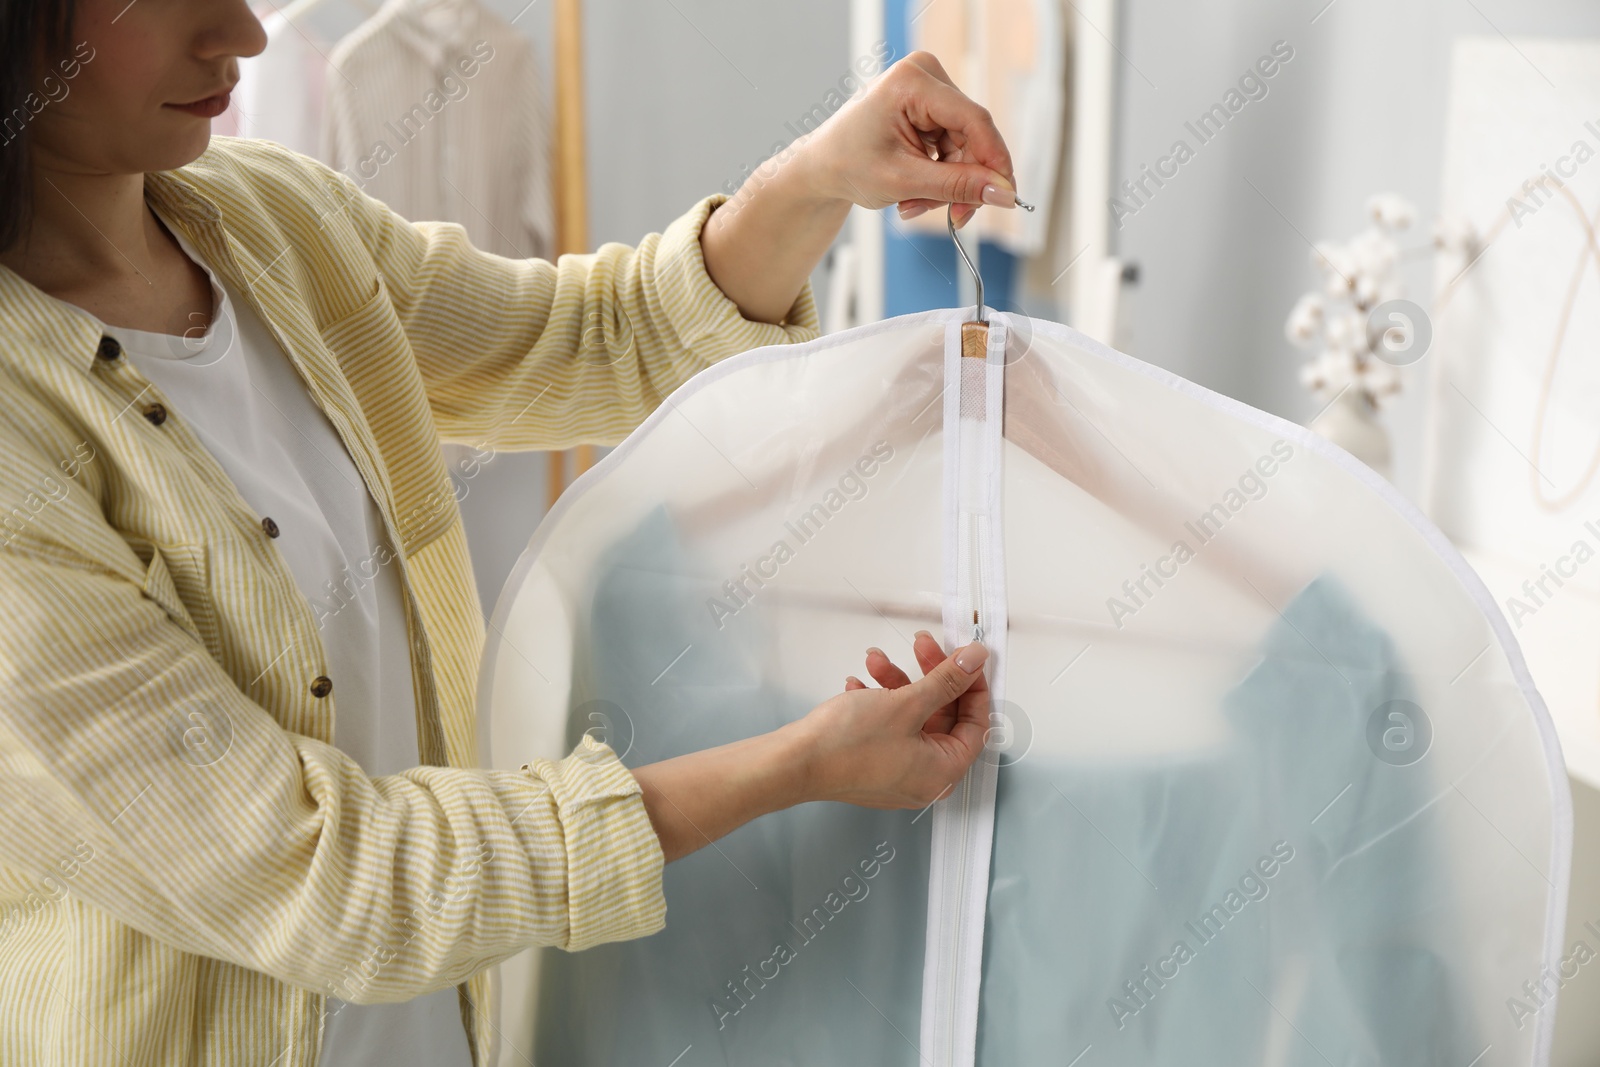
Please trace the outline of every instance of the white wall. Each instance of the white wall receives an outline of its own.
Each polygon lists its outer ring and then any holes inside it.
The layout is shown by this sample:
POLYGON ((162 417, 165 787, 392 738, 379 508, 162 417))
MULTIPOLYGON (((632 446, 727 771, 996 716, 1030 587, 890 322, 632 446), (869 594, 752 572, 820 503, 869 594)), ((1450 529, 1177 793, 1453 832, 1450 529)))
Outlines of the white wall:
MULTIPOLYGON (((1118 232, 1112 247, 1141 266, 1141 283, 1130 291, 1130 352, 1232 396, 1299 422, 1317 409, 1295 379, 1304 355, 1285 340, 1281 328, 1296 297, 1315 282, 1306 239, 1345 239, 1364 226, 1362 203, 1371 192, 1393 190, 1410 199, 1420 211, 1409 245, 1426 246, 1438 202, 1450 45, 1460 35, 1600 36, 1600 5, 1588 0, 1338 0, 1202 0, 1128 0, 1121 7, 1119 82, 1121 109, 1115 183, 1167 151, 1183 124, 1219 98, 1253 60, 1282 38, 1294 47, 1295 57, 1269 84, 1269 96, 1250 103, 1118 232)), ((1387 416, 1396 444, 1395 483, 1414 498, 1419 470, 1420 392, 1408 383, 1409 395, 1387 416)), ((1432 286, 1432 259, 1424 253, 1408 263, 1410 294, 1425 306, 1432 286)))

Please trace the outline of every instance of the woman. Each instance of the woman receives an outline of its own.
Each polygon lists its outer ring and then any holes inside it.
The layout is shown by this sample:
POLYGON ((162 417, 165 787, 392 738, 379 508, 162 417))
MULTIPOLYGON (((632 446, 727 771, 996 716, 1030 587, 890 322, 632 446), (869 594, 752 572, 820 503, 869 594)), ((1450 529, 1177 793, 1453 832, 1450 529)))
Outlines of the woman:
POLYGON ((955 89, 931 55, 911 55, 845 107, 730 209, 711 196, 658 235, 554 263, 500 259, 474 250, 456 225, 405 222, 342 175, 271 144, 208 137, 239 68, 266 40, 244 0, 0 0, 0 382, 0 486, 7 511, 0 562, 0 792, 0 1062, 8 1064, 462 1064, 487 1061, 486 967, 534 943, 573 949, 654 932, 665 922, 660 868, 764 813, 823 798, 885 808, 928 805, 959 779, 981 749, 988 711, 981 644, 947 654, 919 632, 915 683, 876 648, 841 693, 777 732, 629 771, 605 745, 587 739, 570 757, 504 773, 473 769, 473 682, 484 630, 439 440, 530 450, 620 440, 674 387, 704 366, 747 347, 813 337, 817 322, 805 281, 855 203, 913 213, 953 201, 963 223, 980 203, 1012 204, 1012 166, 987 114, 955 89), (580 359, 584 325, 627 317, 633 347, 608 359, 580 359))

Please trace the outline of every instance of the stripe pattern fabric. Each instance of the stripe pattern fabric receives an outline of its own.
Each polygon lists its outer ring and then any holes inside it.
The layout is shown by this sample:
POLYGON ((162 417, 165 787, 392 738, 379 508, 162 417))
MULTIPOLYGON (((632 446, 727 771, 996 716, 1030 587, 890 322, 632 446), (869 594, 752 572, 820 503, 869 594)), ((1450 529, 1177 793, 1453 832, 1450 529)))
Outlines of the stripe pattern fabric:
POLYGON ((658 234, 552 262, 502 258, 474 248, 459 224, 406 221, 327 166, 269 143, 218 138, 195 164, 146 177, 146 197, 252 305, 283 347, 380 505, 406 601, 421 767, 373 778, 331 744, 339 691, 327 668, 314 614, 275 547, 269 516, 255 515, 191 430, 92 323, 0 266, 0 605, 0 820, 0 1063, 41 1065, 160 1064, 316 1065, 324 998, 385 1003, 456 985, 477 1064, 486 1062, 493 1033, 488 967, 534 943, 572 950, 650 933, 663 926, 662 856, 633 777, 609 748, 588 738, 565 760, 533 760, 517 771, 476 770, 474 689, 485 629, 440 440, 509 451, 617 443, 695 372, 741 350, 814 338, 818 320, 808 287, 780 326, 746 321, 705 272, 698 235, 724 196, 707 197, 658 234))
POLYGON ((429 6, 406 0, 388 0, 380 10, 339 42, 328 55, 326 118, 321 130, 321 158, 352 177, 367 192, 409 218, 451 219, 464 225, 475 247, 502 255, 548 257, 555 244, 554 204, 550 179, 551 125, 544 78, 532 40, 478 0, 440 0, 429 6))

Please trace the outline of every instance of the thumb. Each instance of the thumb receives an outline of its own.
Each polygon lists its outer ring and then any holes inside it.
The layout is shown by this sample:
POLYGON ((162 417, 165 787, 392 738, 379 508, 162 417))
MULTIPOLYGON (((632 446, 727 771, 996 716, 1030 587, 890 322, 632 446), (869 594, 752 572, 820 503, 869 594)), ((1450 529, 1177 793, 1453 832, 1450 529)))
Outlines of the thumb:
POLYGON ((908 193, 899 200, 927 199, 944 203, 967 204, 989 204, 993 206, 1015 207, 1015 187, 1005 176, 978 163, 945 161, 911 158, 909 162, 912 168, 905 184, 908 193), (986 188, 993 189, 986 200, 984 193, 986 188))
POLYGON ((982 668, 988 657, 988 650, 979 642, 975 641, 958 650, 915 682, 898 690, 905 695, 908 714, 914 714, 919 724, 979 683, 986 687, 982 668))

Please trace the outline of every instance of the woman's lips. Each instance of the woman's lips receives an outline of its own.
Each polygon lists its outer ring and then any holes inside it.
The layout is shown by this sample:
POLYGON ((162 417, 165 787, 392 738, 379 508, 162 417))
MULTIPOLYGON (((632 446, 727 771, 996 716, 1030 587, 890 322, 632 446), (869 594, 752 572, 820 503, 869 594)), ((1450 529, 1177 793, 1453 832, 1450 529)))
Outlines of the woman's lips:
POLYGON ((227 110, 230 102, 231 91, 225 91, 219 94, 187 104, 168 104, 167 107, 193 115, 197 117, 209 119, 215 118, 227 110))

